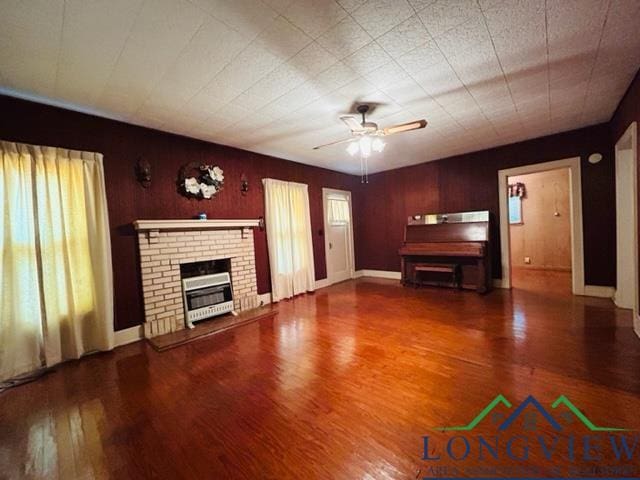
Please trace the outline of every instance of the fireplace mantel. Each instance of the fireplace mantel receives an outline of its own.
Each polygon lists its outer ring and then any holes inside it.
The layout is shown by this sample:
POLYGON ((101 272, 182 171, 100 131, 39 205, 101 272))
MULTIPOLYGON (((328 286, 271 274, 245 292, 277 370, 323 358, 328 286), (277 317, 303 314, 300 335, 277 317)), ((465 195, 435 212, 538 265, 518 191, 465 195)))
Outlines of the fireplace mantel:
POLYGON ((259 227, 261 223, 261 219, 223 219, 201 220, 196 219, 190 220, 183 220, 177 219, 175 220, 138 220, 133 223, 136 230, 142 232, 156 230, 173 230, 196 229, 200 230, 211 229, 226 229, 259 227))

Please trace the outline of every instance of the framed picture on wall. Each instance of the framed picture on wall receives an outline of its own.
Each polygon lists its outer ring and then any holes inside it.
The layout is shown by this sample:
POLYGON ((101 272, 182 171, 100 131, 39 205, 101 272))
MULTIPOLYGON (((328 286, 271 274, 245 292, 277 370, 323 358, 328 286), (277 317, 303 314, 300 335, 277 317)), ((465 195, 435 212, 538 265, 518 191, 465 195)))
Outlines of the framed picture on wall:
POLYGON ((508 202, 509 220, 509 224, 514 225, 523 224, 522 215, 522 197, 516 195, 514 196, 509 196, 508 202))

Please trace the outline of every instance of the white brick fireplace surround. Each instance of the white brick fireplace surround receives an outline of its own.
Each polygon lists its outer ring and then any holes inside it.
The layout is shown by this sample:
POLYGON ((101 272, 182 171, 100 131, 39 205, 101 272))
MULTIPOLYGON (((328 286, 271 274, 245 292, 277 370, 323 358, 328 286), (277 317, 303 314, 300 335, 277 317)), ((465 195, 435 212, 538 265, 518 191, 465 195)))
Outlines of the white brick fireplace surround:
POLYGON ((234 307, 237 311, 258 307, 254 244, 252 228, 259 226, 259 220, 139 220, 134 223, 138 236, 145 315, 144 334, 147 338, 179 330, 185 328, 183 298, 180 271, 180 264, 221 259, 230 259, 234 307))

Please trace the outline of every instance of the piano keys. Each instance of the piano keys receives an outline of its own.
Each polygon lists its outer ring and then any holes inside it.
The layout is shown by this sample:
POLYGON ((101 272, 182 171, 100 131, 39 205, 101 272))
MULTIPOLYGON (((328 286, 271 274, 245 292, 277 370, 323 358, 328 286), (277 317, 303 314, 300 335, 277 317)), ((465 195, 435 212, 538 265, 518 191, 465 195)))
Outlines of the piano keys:
POLYGON ((491 289, 491 253, 489 215, 488 211, 447 214, 419 215, 410 217, 405 228, 403 244, 399 250, 401 261, 401 272, 403 285, 431 284, 473 289, 480 293, 485 293, 491 289), (452 279, 438 274, 450 269, 454 274, 452 279))

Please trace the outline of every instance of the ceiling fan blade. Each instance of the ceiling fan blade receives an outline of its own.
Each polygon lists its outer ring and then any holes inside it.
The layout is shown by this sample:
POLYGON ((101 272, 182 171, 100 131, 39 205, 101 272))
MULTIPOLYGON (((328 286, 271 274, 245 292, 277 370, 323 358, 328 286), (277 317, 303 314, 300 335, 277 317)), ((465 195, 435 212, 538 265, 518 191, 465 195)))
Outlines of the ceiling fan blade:
POLYGON ((347 125, 347 127, 353 132, 360 132, 364 131, 364 127, 360 124, 356 118, 352 116, 343 116, 339 118, 347 125))
POLYGON ((385 128, 383 130, 384 135, 390 135, 407 131, 415 130, 425 128, 428 122, 424 119, 415 121, 385 128))
POLYGON ((318 146, 313 147, 313 150, 315 150, 326 147, 339 144, 346 143, 354 140, 353 136, 349 138, 340 140, 326 144, 318 146))

